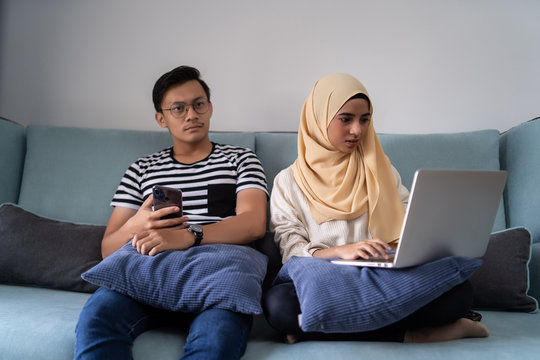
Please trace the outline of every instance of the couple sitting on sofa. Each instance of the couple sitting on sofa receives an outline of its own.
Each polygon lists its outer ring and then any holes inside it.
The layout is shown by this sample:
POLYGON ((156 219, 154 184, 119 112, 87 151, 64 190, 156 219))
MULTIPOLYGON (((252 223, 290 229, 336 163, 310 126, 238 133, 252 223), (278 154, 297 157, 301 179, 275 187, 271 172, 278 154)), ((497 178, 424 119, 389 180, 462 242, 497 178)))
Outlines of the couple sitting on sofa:
MULTIPOLYGON (((212 106, 209 89, 196 68, 181 66, 163 75, 154 85, 153 96, 157 123, 170 131, 173 142, 172 147, 138 160, 128 168, 111 203, 114 208, 102 242, 103 259, 129 245, 140 254, 156 257, 168 250, 193 250, 200 244, 246 245, 265 235, 268 191, 264 171, 256 155, 249 149, 210 142, 208 135, 212 106), (152 211, 152 186, 158 184, 180 188, 183 193, 183 209, 172 207, 152 211), (163 218, 181 210, 185 217, 163 218)), ((271 226, 285 262, 296 257, 353 259, 385 255, 398 238, 409 193, 383 151, 372 124, 372 105, 362 84, 347 74, 334 74, 322 78, 316 83, 303 108, 298 136, 298 159, 277 176, 271 198, 271 226)), ((240 358, 245 350, 252 319, 250 313, 212 306, 196 312, 172 311, 152 306, 106 287, 100 287, 90 298, 81 313, 77 327, 75 354, 76 359, 131 358, 131 347, 135 338, 148 329, 165 324, 186 327, 188 333, 183 358, 240 358)), ((301 311, 294 282, 287 281, 277 284, 264 294, 265 313, 271 325, 284 334, 287 342, 312 339, 346 339, 415 342, 445 341, 459 338, 488 336, 488 328, 468 316, 473 299, 471 285, 462 279, 418 308, 409 310, 379 326, 326 331, 305 331, 297 319, 301 311)), ((219 251, 233 246, 218 247, 202 246, 219 251)))

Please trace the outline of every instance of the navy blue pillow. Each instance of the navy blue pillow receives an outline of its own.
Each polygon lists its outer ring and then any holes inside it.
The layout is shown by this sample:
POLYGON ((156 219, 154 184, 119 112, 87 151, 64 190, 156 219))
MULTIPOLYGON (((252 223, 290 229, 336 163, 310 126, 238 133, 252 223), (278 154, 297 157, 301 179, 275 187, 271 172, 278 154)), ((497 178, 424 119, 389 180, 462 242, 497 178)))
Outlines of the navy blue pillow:
POLYGON ((482 264, 482 260, 460 257, 449 257, 419 266, 400 269, 389 269, 348 266, 332 264, 329 259, 302 257, 291 257, 280 271, 276 279, 276 283, 293 281, 299 299, 301 310, 301 330, 308 332, 312 331, 330 333, 362 332, 381 328, 406 317, 465 280, 482 264))
POLYGON ((210 308, 218 308, 246 314, 262 314, 262 309, 260 303, 262 291, 262 282, 266 273, 267 257, 249 246, 216 244, 193 247, 183 251, 166 251, 153 256, 141 255, 129 242, 93 268, 82 274, 83 279, 93 284, 106 287, 129 296, 142 303, 167 310, 198 313, 210 308))

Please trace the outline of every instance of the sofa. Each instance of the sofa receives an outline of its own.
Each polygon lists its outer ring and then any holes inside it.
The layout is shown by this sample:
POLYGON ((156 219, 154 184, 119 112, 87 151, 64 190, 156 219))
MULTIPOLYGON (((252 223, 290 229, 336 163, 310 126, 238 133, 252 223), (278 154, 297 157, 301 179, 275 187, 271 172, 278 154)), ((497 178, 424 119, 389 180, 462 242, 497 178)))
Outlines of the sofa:
MULTIPOLYGON (((165 131, 139 131, 31 125, 25 126, 0 118, 0 209, 9 207, 21 210, 25 217, 16 217, 11 224, 0 225, 0 303, 0 360, 31 359, 72 359, 75 339, 74 331, 80 311, 94 289, 61 282, 77 266, 75 277, 83 270, 97 264, 100 259, 85 262, 78 260, 81 253, 99 253, 99 238, 111 213, 109 203, 126 168, 139 157, 170 146, 170 135, 165 131)), ((502 133, 494 129, 456 133, 424 134, 380 134, 380 140, 387 154, 400 173, 404 184, 409 188, 417 168, 503 169, 508 172, 507 183, 493 230, 504 241, 485 264, 491 266, 476 283, 486 295, 477 305, 491 334, 488 338, 425 344, 335 341, 329 342, 309 341, 287 346, 268 324, 263 315, 256 315, 244 359, 341 359, 364 358, 459 359, 536 359, 540 350, 540 316, 535 299, 540 299, 540 189, 540 119, 533 119, 502 133), (512 242, 517 238, 525 238, 518 247, 512 242), (523 250, 521 255, 514 254, 515 247, 523 250), (520 230, 519 236, 512 230, 520 230), (521 289, 514 288, 520 282, 521 289)), ((265 170, 270 192, 274 176, 296 158, 296 132, 210 132, 211 141, 250 147, 259 157, 265 170)), ((145 333, 136 339, 133 351, 134 359, 177 359, 182 355, 185 334, 173 328, 160 328, 145 333)), ((267 239, 255 245, 269 256, 267 284, 281 265, 274 244, 267 239)))

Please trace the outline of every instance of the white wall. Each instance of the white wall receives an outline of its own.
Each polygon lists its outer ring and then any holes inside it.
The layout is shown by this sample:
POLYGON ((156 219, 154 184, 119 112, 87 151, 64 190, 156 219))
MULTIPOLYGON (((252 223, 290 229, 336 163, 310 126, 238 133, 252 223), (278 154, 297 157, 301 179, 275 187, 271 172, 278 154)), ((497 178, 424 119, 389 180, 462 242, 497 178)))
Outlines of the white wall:
POLYGON ((161 74, 180 64, 190 64, 199 68, 213 91, 214 114, 212 130, 297 131, 300 109, 316 79, 331 72, 348 72, 360 79, 367 87, 374 102, 376 129, 380 132, 405 133, 456 132, 488 128, 503 130, 540 115, 540 1, 534 0, 350 0, 272 0, 186 1, 164 0, 151 1, 131 0, 0 0, 0 115, 25 124, 46 124, 105 128, 156 129, 151 99, 151 87, 161 74))

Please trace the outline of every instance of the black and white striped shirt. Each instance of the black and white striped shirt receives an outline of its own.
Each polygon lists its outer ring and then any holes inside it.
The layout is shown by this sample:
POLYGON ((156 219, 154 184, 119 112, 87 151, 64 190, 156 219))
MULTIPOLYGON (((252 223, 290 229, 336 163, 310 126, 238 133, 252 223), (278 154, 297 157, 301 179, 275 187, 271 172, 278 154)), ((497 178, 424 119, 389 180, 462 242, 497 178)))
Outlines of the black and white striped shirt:
POLYGON ((175 160, 172 153, 172 148, 168 148, 137 160, 126 171, 110 205, 138 209, 150 194, 154 185, 161 185, 179 188, 183 193, 183 213, 190 218, 190 223, 203 224, 213 223, 235 215, 236 199, 237 193, 245 189, 254 188, 260 189, 268 195, 266 179, 261 163, 255 154, 249 149, 241 147, 213 143, 213 149, 209 156, 202 160, 193 164, 183 164, 175 160))

